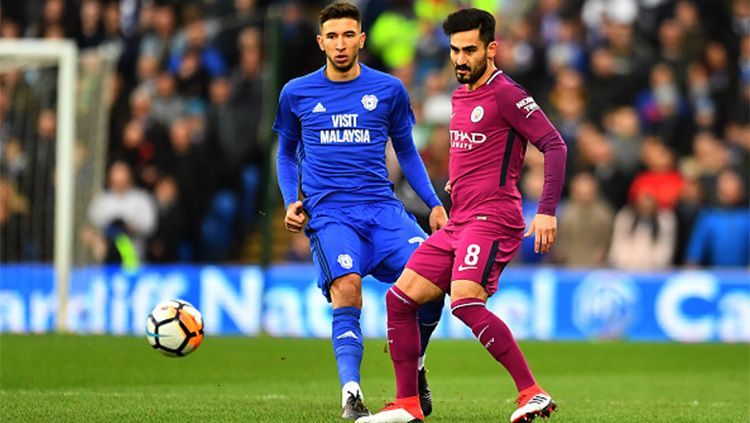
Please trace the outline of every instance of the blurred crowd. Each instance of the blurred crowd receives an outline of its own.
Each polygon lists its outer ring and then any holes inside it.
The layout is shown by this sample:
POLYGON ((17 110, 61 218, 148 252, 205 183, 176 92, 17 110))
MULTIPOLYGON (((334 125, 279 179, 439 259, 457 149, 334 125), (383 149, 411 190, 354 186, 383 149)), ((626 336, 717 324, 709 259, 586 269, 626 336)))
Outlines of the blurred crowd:
MULTIPOLYGON (((493 11, 498 18, 499 67, 531 92, 568 144, 567 183, 559 211, 559 243, 550 257, 534 254, 532 242, 524 243, 518 262, 650 270, 682 266, 747 266, 750 262, 750 214, 748 204, 748 171, 750 164, 750 0, 386 0, 359 0, 367 42, 360 59, 399 78, 408 89, 417 120, 414 137, 439 197, 449 206, 450 200, 443 187, 447 181, 451 92, 457 87, 448 59, 448 38, 441 32, 442 19, 459 7, 474 6, 493 11)), ((237 259, 248 236, 257 226, 261 185, 274 184, 272 139, 264 122, 277 94, 267 88, 322 67, 325 58, 316 45, 317 15, 324 1, 188 0, 1 0, 1 37, 72 38, 81 48, 112 52, 119 58, 111 95, 106 188, 86 207, 91 229, 80 238, 106 262, 228 261, 237 259), (280 10, 281 23, 277 33, 269 30, 268 10, 280 10), (272 66, 270 45, 282 53, 272 66)), ((25 238, 17 230, 36 186, 24 182, 23 172, 49 170, 54 156, 54 92, 24 72, 0 72, 0 260, 39 260, 23 245, 25 238), (30 101, 40 105, 38 117, 17 122, 30 101)), ((543 156, 529 145, 521 187, 527 220, 534 215, 544 179, 543 156)), ((392 151, 387 155, 395 191, 424 226, 428 210, 403 179, 392 151)), ((303 236, 291 238, 286 261, 309 261, 309 249, 303 236)))

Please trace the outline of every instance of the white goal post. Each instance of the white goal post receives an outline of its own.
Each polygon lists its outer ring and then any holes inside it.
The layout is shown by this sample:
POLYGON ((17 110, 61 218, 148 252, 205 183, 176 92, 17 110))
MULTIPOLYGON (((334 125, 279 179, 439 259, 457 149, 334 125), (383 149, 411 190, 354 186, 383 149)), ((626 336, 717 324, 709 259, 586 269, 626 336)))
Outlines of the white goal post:
POLYGON ((74 175, 75 100, 78 60, 78 49, 74 42, 69 40, 46 40, 34 39, 8 40, 0 39, 0 69, 7 67, 21 67, 32 62, 36 64, 47 61, 58 65, 57 92, 56 161, 56 185, 54 224, 54 256, 55 282, 58 304, 56 315, 57 330, 63 333, 66 329, 67 303, 72 266, 74 226, 73 221, 75 192, 74 175))

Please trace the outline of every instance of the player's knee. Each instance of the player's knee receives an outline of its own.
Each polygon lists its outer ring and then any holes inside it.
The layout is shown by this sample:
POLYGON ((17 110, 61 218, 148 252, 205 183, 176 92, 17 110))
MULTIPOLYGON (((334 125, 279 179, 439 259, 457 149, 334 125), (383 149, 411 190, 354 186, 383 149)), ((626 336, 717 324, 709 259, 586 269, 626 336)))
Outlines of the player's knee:
POLYGON ((419 305, 412 300, 408 295, 395 286, 394 286, 386 292, 386 306, 389 320, 417 319, 417 310, 419 309, 419 305))
POLYGON ((450 293, 452 302, 465 299, 478 299, 486 303, 488 297, 488 293, 482 285, 472 281, 464 280, 458 280, 451 283, 451 293, 450 293))
POLYGON ((361 309, 362 305, 361 278, 355 274, 348 274, 336 279, 331 285, 330 292, 333 308, 345 307, 356 307, 361 309))

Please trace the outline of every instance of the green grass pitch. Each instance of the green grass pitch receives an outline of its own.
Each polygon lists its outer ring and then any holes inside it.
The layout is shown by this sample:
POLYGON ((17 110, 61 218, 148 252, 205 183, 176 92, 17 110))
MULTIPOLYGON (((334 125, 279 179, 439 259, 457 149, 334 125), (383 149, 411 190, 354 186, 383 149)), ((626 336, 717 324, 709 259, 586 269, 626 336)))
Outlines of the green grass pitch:
MULTIPOLYGON (((340 395, 332 349, 328 340, 253 338, 207 338, 197 352, 185 358, 167 358, 151 350, 144 338, 92 336, 20 336, 0 335, 0 422, 99 421, 343 422, 338 416, 340 395)), ((561 409, 548 422, 750 422, 750 345, 691 344, 523 342, 522 347, 540 383, 553 395, 561 409)), ((474 341, 438 341, 432 343, 428 354, 429 380, 434 394, 434 412, 427 422, 506 422, 514 408, 515 390, 507 373, 474 341)), ((363 367, 363 386, 368 404, 374 412, 394 394, 393 373, 383 340, 368 340, 363 367)))

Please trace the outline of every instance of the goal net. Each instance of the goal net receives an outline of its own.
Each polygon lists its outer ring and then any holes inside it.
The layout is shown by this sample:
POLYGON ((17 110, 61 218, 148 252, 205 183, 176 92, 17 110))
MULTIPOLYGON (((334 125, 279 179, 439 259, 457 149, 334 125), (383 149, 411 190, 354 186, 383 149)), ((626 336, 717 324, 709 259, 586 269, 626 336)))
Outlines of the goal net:
MULTIPOLYGON (((116 55, 114 51, 98 50, 79 52, 71 41, 11 40, 0 40, 0 265, 8 263, 54 263, 58 297, 64 299, 72 266, 85 266, 96 263, 89 248, 78 248, 86 234, 86 209, 93 195, 103 187, 106 156, 110 101, 116 55)), ((58 316, 63 316, 65 305, 62 301, 58 308, 58 316)), ((65 319, 57 318, 58 326, 65 319)))

